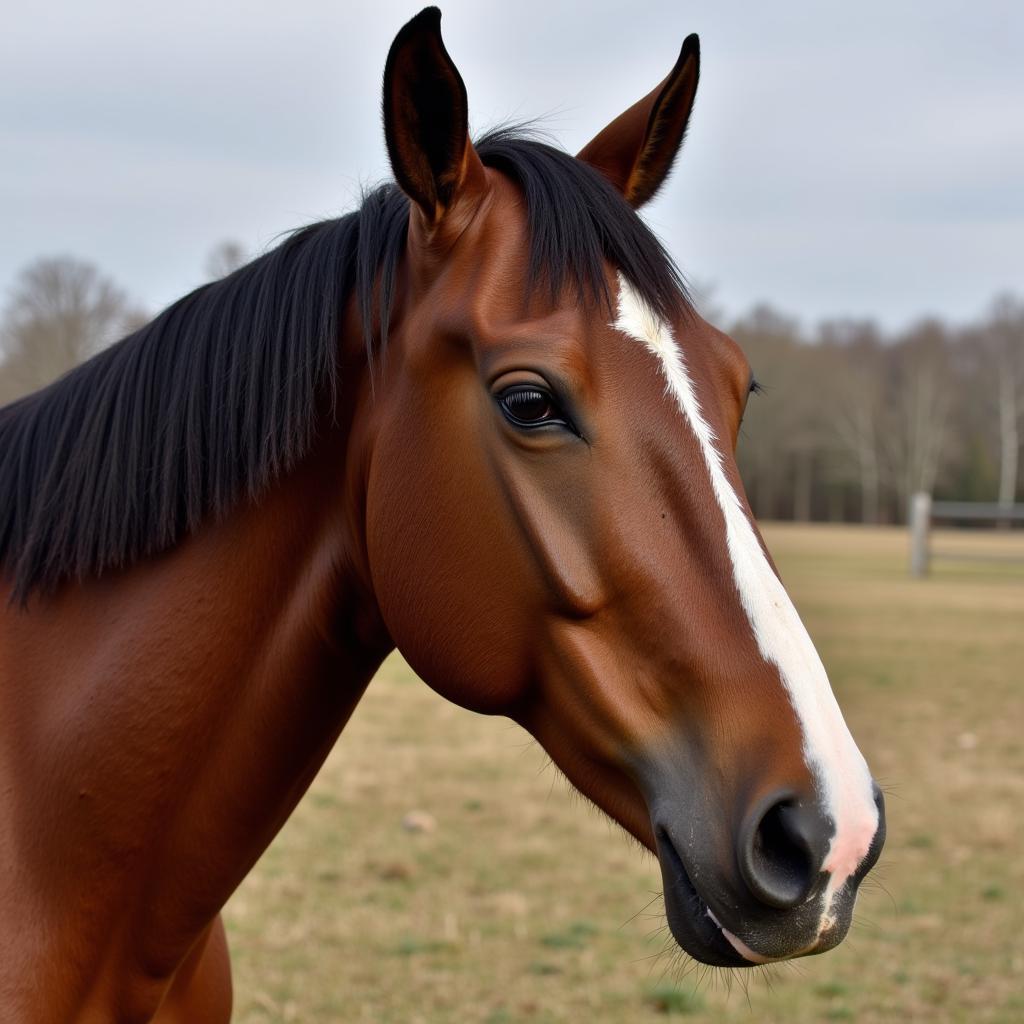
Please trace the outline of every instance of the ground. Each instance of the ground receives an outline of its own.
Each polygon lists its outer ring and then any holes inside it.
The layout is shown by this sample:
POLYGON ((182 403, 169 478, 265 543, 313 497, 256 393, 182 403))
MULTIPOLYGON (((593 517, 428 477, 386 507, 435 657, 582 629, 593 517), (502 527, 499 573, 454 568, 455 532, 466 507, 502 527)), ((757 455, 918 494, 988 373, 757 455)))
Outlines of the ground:
MULTIPOLYGON (((881 862, 862 892, 852 933, 837 950, 762 974, 716 975, 668 951, 656 862, 571 791, 525 734, 505 721, 474 716, 440 700, 397 657, 385 664, 306 799, 226 909, 236 982, 236 1021, 369 1022, 376 1024, 501 1024, 507 1022, 626 1024, 681 1019, 698 1022, 911 1021, 1015 1022, 1024 1020, 1024 942, 1020 922, 1024 883, 1024 561, 936 561, 933 577, 920 582, 907 578, 908 538, 903 530, 779 525, 765 530, 769 546, 827 666, 854 735, 888 794, 889 839, 881 862)), ((939 533, 936 550, 986 556, 1009 552, 1024 560, 1024 537, 939 533)))

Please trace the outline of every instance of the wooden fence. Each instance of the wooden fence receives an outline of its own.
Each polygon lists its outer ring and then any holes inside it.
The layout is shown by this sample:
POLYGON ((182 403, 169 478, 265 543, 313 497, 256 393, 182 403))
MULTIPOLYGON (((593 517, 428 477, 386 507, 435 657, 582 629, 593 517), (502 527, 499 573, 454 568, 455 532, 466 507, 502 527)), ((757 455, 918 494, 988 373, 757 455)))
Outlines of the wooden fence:
POLYGON ((922 578, 928 575, 931 562, 935 557, 947 558, 978 557, 933 550, 931 539, 931 525, 936 520, 954 523, 977 525, 990 524, 994 526, 1024 524, 1024 505, 1004 505, 996 503, 979 502, 933 501, 930 494, 920 491, 912 496, 910 512, 911 553, 910 564, 911 575, 916 578, 922 578))

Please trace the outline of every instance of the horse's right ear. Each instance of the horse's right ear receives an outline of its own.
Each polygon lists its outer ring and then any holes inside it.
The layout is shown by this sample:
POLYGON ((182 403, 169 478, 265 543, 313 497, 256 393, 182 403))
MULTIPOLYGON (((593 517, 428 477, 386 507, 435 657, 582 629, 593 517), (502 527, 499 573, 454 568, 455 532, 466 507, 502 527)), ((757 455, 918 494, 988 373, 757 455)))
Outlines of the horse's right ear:
POLYGON ((384 128, 391 165, 399 186, 419 206, 428 228, 436 226, 465 192, 484 188, 484 169, 469 138, 467 97, 464 82, 446 50, 440 32, 441 12, 435 7, 427 7, 404 26, 397 35, 391 47, 384 72, 383 99, 384 128))

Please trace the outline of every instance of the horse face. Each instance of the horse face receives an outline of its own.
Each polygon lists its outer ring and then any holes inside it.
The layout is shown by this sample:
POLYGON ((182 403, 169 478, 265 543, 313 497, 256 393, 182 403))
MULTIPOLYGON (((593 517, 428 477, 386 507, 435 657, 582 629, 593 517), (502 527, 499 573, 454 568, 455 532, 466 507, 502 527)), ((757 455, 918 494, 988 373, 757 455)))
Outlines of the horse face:
MULTIPOLYGON (((621 273, 605 268, 613 306, 536 296, 525 302, 529 240, 522 196, 509 180, 482 165, 465 135, 464 91, 431 17, 420 15, 396 39, 385 79, 385 115, 395 175, 413 200, 403 292, 375 410, 367 494, 367 548, 375 592, 392 637, 418 673, 442 695, 473 710, 509 714, 529 729, 576 786, 659 855, 670 927, 685 950, 704 962, 737 966, 820 951, 840 941, 848 928, 856 887, 879 853, 884 830, 881 800, 833 698, 823 667, 765 551, 743 494, 732 452, 750 385, 750 369, 734 344, 691 313, 660 319, 621 273), (425 75, 434 91, 430 118, 415 104, 425 75), (432 125, 442 97, 457 109, 452 125, 432 125)), ((581 154, 636 204, 651 195, 672 163, 696 84, 695 45, 689 42, 670 78, 613 123, 581 154)))

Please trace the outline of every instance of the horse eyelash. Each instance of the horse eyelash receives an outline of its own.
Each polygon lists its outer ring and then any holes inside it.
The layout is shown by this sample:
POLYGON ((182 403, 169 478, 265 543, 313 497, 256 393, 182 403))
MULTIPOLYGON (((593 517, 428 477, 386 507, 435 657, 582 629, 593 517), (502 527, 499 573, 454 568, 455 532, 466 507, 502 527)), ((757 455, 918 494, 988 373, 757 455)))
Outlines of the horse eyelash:
POLYGON ((749 386, 749 393, 755 395, 763 394, 765 390, 761 383, 756 378, 752 377, 749 386))

